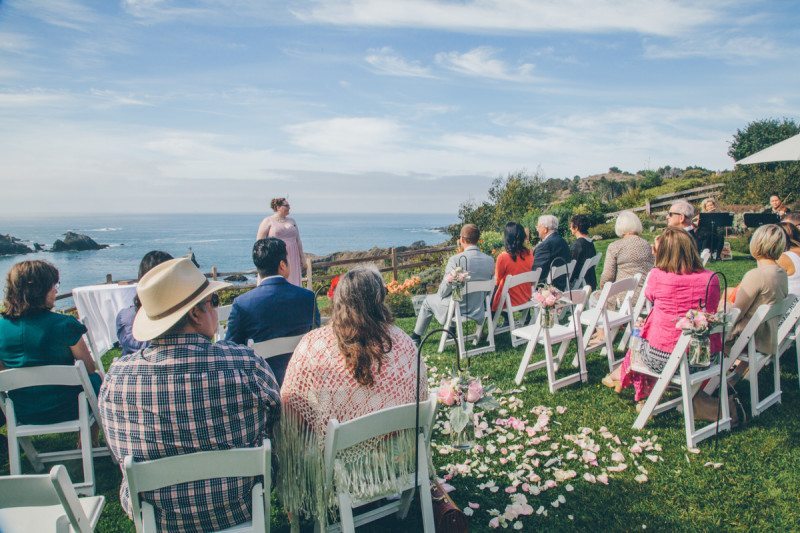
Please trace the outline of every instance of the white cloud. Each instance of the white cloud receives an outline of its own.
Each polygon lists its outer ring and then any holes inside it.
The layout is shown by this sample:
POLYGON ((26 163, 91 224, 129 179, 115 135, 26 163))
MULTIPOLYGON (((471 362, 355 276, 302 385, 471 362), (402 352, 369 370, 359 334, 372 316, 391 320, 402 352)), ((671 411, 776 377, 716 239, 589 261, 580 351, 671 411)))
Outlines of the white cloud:
POLYGON ((29 50, 33 44, 29 36, 23 34, 10 32, 0 32, 0 50, 4 52, 17 53, 29 50))
POLYGON ((303 21, 348 26, 405 27, 445 29, 453 31, 516 32, 542 32, 567 31, 588 33, 626 31, 657 35, 672 35, 679 34, 718 18, 726 1, 712 5, 684 0, 594 0, 590 1, 574 0, 466 0, 462 2, 439 0, 407 0, 400 2, 393 0, 320 0, 311 2, 309 7, 295 10, 295 15, 303 21))
POLYGON ((60 105, 74 98, 67 93, 56 91, 40 89, 30 89, 30 90, 14 92, 10 91, 6 91, 0 92, 0 108, 9 108, 13 110, 18 107, 35 107, 56 105, 60 105))
POLYGON ((498 80, 518 82, 530 82, 535 80, 532 74, 534 66, 528 62, 515 67, 511 67, 501 60, 496 58, 498 50, 485 46, 476 48, 464 53, 452 52, 443 52, 436 54, 436 62, 447 69, 469 76, 488 78, 498 80))
POLYGON ((293 125, 286 128, 291 137, 291 142, 298 147, 314 152, 325 154, 343 155, 359 154, 363 157, 369 157, 377 150, 382 150, 392 146, 403 139, 402 127, 396 122, 389 119, 366 117, 344 117, 325 120, 314 121, 293 125))
POLYGON ((644 47, 644 56, 651 59, 678 59, 696 57, 703 57, 721 59, 726 61, 766 59, 775 58, 789 53, 796 54, 797 50, 778 45, 774 40, 765 37, 739 36, 730 37, 718 35, 706 35, 699 39, 680 39, 668 44, 662 44, 646 43, 644 47))
POLYGON ((92 25, 97 22, 98 18, 95 12, 88 7, 74 0, 28 0, 14 4, 15 8, 23 11, 30 16, 37 18, 51 25, 81 31, 89 31, 92 25))
POLYGON ((382 48, 369 50, 368 54, 365 59, 377 72, 393 76, 430 78, 434 77, 431 73, 429 68, 422 66, 419 62, 413 61, 409 62, 399 55, 391 47, 384 47, 382 48))

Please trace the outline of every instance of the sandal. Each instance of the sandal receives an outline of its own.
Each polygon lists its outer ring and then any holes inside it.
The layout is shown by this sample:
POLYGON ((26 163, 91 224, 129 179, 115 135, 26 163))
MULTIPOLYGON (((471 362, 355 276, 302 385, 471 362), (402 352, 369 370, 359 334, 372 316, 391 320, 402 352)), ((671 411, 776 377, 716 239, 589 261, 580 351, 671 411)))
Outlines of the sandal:
POLYGON ((602 384, 607 387, 610 388, 616 389, 617 387, 621 385, 621 382, 615 379, 610 375, 612 374, 607 374, 601 381, 602 384))

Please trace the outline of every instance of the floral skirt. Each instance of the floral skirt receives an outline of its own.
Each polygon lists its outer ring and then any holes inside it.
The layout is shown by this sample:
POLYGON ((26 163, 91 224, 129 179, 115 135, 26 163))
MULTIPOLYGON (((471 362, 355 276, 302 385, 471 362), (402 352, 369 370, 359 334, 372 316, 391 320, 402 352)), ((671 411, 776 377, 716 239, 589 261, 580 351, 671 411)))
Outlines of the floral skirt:
MULTIPOLYGON (((657 379, 651 376, 639 373, 631 370, 631 352, 629 349, 620 368, 620 379, 623 387, 633 386, 635 391, 635 401, 647 398, 655 385, 657 379)), ((645 365, 649 371, 660 375, 671 353, 652 347, 646 339, 642 339, 640 347, 639 362, 645 365)))

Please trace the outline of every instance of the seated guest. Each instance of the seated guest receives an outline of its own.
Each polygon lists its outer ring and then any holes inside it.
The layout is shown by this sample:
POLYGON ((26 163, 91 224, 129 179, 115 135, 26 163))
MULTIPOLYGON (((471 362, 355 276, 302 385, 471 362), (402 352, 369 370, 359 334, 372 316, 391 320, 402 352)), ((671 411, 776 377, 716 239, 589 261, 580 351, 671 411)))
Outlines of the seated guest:
MULTIPOLYGON (((120 358, 111 365, 99 396, 99 408, 109 449, 121 466, 126 455, 142 461, 202 451, 260 446, 279 414, 280 400, 278 386, 269 365, 249 348, 226 342, 211 343, 218 326, 217 307, 220 301, 216 292, 231 284, 208 280, 187 257, 163 262, 144 275, 136 288, 141 305, 133 324, 133 337, 151 342, 149 347, 120 358)), ((258 478, 222 478, 180 484, 144 493, 141 498, 153 506, 159 531, 208 531, 229 528, 251 519, 251 490, 258 478)), ((120 492, 120 502, 130 517, 131 507, 127 482, 123 476, 120 492)))
POLYGON ((800 298, 800 229, 796 225, 789 222, 782 222, 780 225, 786 235, 787 241, 787 249, 778 259, 777 264, 786 272, 788 279, 788 293, 796 295, 800 298))
MULTIPOLYGON (((526 235, 522 226, 515 222, 510 222, 505 226, 504 237, 505 250, 498 255, 495 267, 495 276, 496 289, 492 301, 492 311, 494 312, 505 304, 501 299, 505 280, 508 275, 516 275, 532 271, 533 255, 525 246, 526 235)), ((519 305, 530 300, 532 295, 531 284, 525 283, 511 288, 509 292, 513 306, 519 305)))
POLYGON ((796 226, 800 227, 800 213, 788 213, 783 216, 782 221, 783 222, 788 222, 795 225, 796 226))
MULTIPOLYGON (((731 344, 746 326, 752 316, 760 305, 781 302, 788 294, 788 279, 786 271, 779 266, 778 261, 786 247, 786 236, 779 225, 769 224, 757 228, 751 238, 749 247, 750 253, 757 261, 757 266, 745 274, 735 293, 734 306, 740 310, 740 315, 728 338, 731 344)), ((755 335, 756 349, 763 353, 771 353, 775 350, 774 335, 782 317, 776 317, 761 325, 755 335)), ((737 374, 741 377, 748 366, 741 362, 737 366, 737 374)))
MULTIPOLYGON (((417 376, 416 348, 408 335, 395 325, 385 302, 387 290, 379 273, 369 268, 357 267, 341 276, 333 302, 331 323, 309 332, 301 341, 290 360, 281 392, 282 409, 276 448, 280 466, 277 483, 277 491, 286 510, 295 515, 299 513, 312 517, 317 523, 325 523, 329 512, 335 510, 336 503, 319 482, 323 477, 322 462, 328 420, 348 421, 382 409, 414 402, 418 385, 423 400, 429 396, 424 362, 417 376)), ((408 430, 388 438, 378 438, 348 450, 337 457, 334 483, 340 489, 346 489, 355 500, 400 492, 401 473, 414 471, 414 430, 408 430)))
MULTIPOLYGON (((302 334, 319 325, 319 311, 315 304, 315 297, 312 291, 288 282, 289 269, 286 244, 282 239, 271 237, 257 240, 253 247, 252 258, 258 272, 258 284, 256 288, 237 297, 233 302, 226 335, 226 340, 239 344, 246 344, 251 338, 255 343, 276 338, 302 334)), ((280 386, 291 354, 286 354, 270 358, 269 363, 280 386)))
MULTIPOLYGON (((695 219, 695 223, 699 246, 700 251, 707 249, 711 252, 713 258, 719 258, 724 244, 724 228, 714 228, 713 230, 708 225, 702 228, 698 226, 700 217, 698 215, 695 219)), ((706 198, 702 204, 704 213, 720 213, 719 205, 714 198, 706 198)))
MULTIPOLYGON (((136 340, 132 334, 132 328, 134 319, 137 312, 141 305, 138 296, 134 296, 134 305, 120 311, 116 318, 116 324, 117 336, 121 349, 121 355, 127 355, 148 346, 149 342, 136 340)), ((141 279, 147 272, 157 265, 174 258, 169 254, 162 251, 149 251, 142 259, 139 266, 138 275, 137 279, 141 279)))
POLYGON ((769 206, 762 212, 775 214, 781 217, 785 216, 786 214, 790 213, 790 209, 785 205, 780 197, 776 194, 771 194, 769 201, 769 206))
MULTIPOLYGON (((680 228, 667 228, 659 239, 655 261, 655 267, 651 272, 644 296, 654 304, 641 331, 641 341, 639 359, 650 371, 657 374, 661 372, 682 333, 676 327, 676 323, 691 309, 703 308, 716 313, 720 298, 720 287, 718 278, 711 271, 703 269, 702 262, 690 236, 680 228)), ((616 386, 618 391, 624 387, 633 386, 635 390, 635 401, 643 401, 649 395, 657 379, 631 370, 631 353, 628 352, 621 366, 603 380, 603 384, 616 386)), ((717 334, 711 340, 712 353, 721 351, 721 341, 717 334)))
MULTIPOLYGON (((475 224, 465 224, 461 230, 458 245, 461 252, 449 258, 445 268, 445 275, 460 266, 470 274, 470 281, 480 281, 492 279, 494 272, 494 258, 481 252, 477 245, 480 238, 480 231, 475 224)), ((427 295, 424 299, 411 337, 415 343, 419 343, 434 316, 439 323, 445 323, 452 290, 445 277, 442 281, 436 294, 427 295)), ((465 296, 460 306, 462 315, 477 321, 482 320, 484 315, 484 296, 478 293, 465 296)))
POLYGON ((701 250, 699 240, 692 221, 695 214, 694 208, 690 203, 685 200, 676 200, 671 206, 667 214, 667 225, 670 227, 682 228, 690 234, 699 250, 701 250))
MULTIPOLYGON (((7 274, 3 307, 0 317, 0 369, 8 369, 49 365, 60 365, 73 366, 78 359, 84 363, 96 393, 99 389, 102 378, 95 371, 95 363, 82 337, 86 330, 85 326, 72 316, 53 312, 59 284, 59 272, 51 263, 40 260, 31 260, 14 264, 7 274)), ((78 419, 78 396, 83 387, 65 386, 39 386, 20 389, 9 392, 19 424, 49 424, 78 419)))
MULTIPOLYGON (((555 267, 564 264, 568 264, 571 260, 569 246, 563 238, 558 232, 558 219, 552 215, 543 215, 538 218, 536 229, 541 240, 534 250, 534 257, 532 269, 542 268, 540 279, 540 283, 546 283, 547 277, 554 260, 561 259, 555 263, 555 267)), ((563 276, 553 281, 554 285, 561 290, 565 290, 567 285, 567 277, 563 276)))
MULTIPOLYGON (((576 239, 571 246, 571 256, 576 262, 574 270, 571 274, 571 282, 577 280, 586 260, 593 258, 597 255, 596 249, 593 240, 588 234, 589 224, 589 218, 585 215, 576 215, 571 218, 570 225, 570 231, 576 239)), ((594 291, 597 286, 597 282, 595 268, 590 268, 585 275, 585 284, 590 286, 594 291)))
POLYGON ((633 297, 635 303, 645 278, 654 265, 654 258, 652 249, 649 243, 640 236, 643 230, 641 221, 632 211, 623 211, 618 216, 615 223, 615 232, 619 239, 613 242, 608 246, 600 281, 600 290, 607 282, 613 282, 632 277, 636 274, 642 274, 642 280, 633 297))

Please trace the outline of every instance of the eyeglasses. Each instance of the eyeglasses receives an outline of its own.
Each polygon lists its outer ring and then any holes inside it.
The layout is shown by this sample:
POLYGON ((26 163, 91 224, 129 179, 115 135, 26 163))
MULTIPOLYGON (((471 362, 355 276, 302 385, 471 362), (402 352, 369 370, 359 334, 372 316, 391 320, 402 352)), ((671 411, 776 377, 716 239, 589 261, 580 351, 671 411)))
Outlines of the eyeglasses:
POLYGON ((682 213, 672 212, 668 212, 667 214, 667 218, 668 218, 674 215, 683 215, 682 213))
POLYGON ((212 308, 218 308, 220 305, 220 299, 218 294, 216 293, 212 293, 214 294, 211 294, 210 298, 201 302, 200 305, 204 305, 206 303, 210 303, 212 308))

